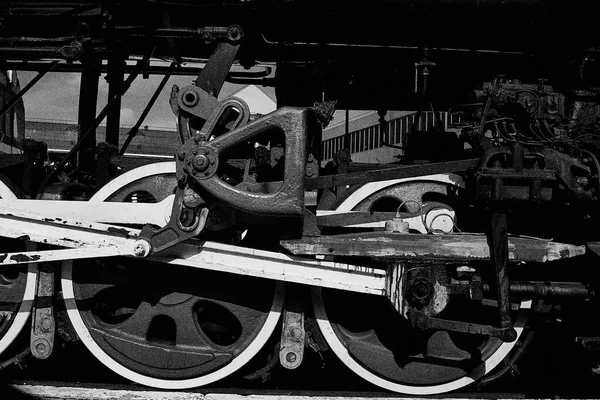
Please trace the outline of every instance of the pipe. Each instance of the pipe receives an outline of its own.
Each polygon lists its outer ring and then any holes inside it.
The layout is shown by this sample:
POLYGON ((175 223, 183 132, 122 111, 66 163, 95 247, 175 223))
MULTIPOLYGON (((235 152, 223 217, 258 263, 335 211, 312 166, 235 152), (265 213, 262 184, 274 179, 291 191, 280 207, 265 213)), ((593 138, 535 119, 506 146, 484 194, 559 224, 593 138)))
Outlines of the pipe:
POLYGON ((0 372, 14 365, 21 365, 25 359, 31 356, 31 348, 28 346, 26 349, 17 355, 10 359, 1 363, 0 364, 0 372))
POLYGON ((275 367, 279 364, 279 356, 280 342, 277 342, 274 347, 274 350, 272 355, 266 366, 254 372, 244 376, 244 380, 245 379, 249 381, 254 381, 262 378, 263 384, 267 380, 270 375, 275 367))
MULTIPOLYGON (((510 294, 524 298, 528 297, 561 298, 588 299, 594 296, 594 292, 586 287, 583 283, 577 282, 562 282, 540 281, 510 281, 510 294)), ((488 293, 493 292, 488 282, 483 282, 483 291, 488 293)))

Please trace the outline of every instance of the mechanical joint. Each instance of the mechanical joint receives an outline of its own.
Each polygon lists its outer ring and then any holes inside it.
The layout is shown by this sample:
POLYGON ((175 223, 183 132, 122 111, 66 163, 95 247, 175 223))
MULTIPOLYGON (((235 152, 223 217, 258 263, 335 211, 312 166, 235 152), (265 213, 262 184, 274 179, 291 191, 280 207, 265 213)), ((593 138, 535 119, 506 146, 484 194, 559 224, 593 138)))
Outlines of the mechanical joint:
POLYGON ((147 257, 150 253, 152 248, 150 244, 147 240, 143 239, 138 239, 134 244, 133 252, 136 257, 141 257, 139 258, 147 257))

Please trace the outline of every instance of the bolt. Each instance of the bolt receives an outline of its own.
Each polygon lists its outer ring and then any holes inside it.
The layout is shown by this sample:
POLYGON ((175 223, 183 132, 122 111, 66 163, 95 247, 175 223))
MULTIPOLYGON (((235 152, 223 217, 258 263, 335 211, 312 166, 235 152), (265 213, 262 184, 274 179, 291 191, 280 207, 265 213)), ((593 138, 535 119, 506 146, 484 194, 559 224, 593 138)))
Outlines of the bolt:
POLYGON ((193 162, 193 168, 199 171, 204 171, 209 167, 210 163, 209 159, 204 155, 198 155, 194 157, 193 162))
POLYGON ((42 355, 42 354, 46 353, 47 350, 47 346, 42 342, 38 342, 35 347, 37 353, 42 355))
POLYGON ((183 151, 181 151, 178 153, 178 157, 180 161, 183 161, 185 158, 185 152, 183 151))
POLYGON ((290 329, 290 335, 292 339, 292 340, 296 340, 296 341, 300 339, 302 335, 302 330, 298 327, 294 327, 290 329))
POLYGON ((290 363, 292 363, 296 361, 297 357, 295 353, 293 352, 288 352, 286 355, 286 361, 290 363))
POLYGON ((203 203, 202 199, 193 189, 189 188, 185 190, 183 197, 183 202, 186 207, 191 208, 195 208, 199 206, 199 205, 203 203))
POLYGON ((229 37, 231 40, 235 40, 239 39, 241 33, 239 29, 236 27, 232 26, 229 30, 229 37))
POLYGON ((43 338, 37 338, 33 343, 31 347, 32 352, 35 357, 40 359, 44 359, 50 356, 52 346, 49 341, 43 338))
POLYGON ((505 330, 502 334, 501 340, 505 342, 514 342, 517 338, 517 333, 515 329, 514 328, 510 328, 510 329, 505 330))
POLYGON ((202 139, 202 135, 198 133, 197 133, 195 134, 194 135, 194 140, 196 144, 199 144, 200 143, 202 139))
POLYGON ((40 323, 40 326, 42 330, 47 332, 48 331, 52 328, 52 321, 50 317, 46 316, 44 317, 43 317, 40 323))
POLYGON ((150 243, 143 239, 142 239, 135 241, 133 251, 135 256, 138 257, 145 257, 150 254, 151 248, 150 243))

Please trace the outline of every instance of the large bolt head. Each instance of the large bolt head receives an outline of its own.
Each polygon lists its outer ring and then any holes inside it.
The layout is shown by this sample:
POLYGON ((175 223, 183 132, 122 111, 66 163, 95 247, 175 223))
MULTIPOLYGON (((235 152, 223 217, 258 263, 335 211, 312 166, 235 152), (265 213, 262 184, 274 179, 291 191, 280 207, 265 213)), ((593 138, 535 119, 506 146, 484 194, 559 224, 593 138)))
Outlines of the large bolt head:
POLYGON ((209 167, 210 163, 210 162, 209 158, 205 155, 204 154, 200 154, 200 155, 195 156, 192 163, 195 170, 200 171, 204 171, 209 167))
POLYGON ((192 90, 188 90, 183 93, 182 97, 182 101, 185 106, 189 107, 193 107, 199 103, 199 98, 197 94, 193 91, 192 90))
POLYGON ((297 357, 295 353, 293 352, 288 352, 286 355, 286 360, 290 363, 292 363, 296 361, 297 357))
POLYGON ((149 255, 151 251, 151 246, 149 242, 147 240, 143 239, 138 239, 134 244, 133 252, 136 257, 145 257, 149 255))
POLYGON ((52 328, 52 321, 50 317, 46 316, 42 318, 41 323, 41 328, 42 330, 47 332, 48 331, 52 328))
POLYGON ((48 340, 44 338, 37 338, 31 345, 32 354, 39 359, 45 359, 49 357, 51 353, 52 346, 48 340))

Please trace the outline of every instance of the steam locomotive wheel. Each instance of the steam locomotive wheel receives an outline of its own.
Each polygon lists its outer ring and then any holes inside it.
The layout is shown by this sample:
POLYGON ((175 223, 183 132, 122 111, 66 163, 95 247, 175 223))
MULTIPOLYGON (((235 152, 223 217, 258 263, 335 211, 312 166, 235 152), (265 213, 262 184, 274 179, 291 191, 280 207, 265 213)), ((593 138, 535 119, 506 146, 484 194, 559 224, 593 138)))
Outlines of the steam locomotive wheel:
MULTIPOLYGON (((369 382, 388 390, 411 395, 425 395, 443 393, 463 387, 486 375, 507 356, 517 342, 504 343, 497 339, 481 336, 442 332, 416 331, 392 306, 387 299, 377 296, 343 292, 337 290, 314 288, 312 294, 314 312, 321 331, 332 350, 347 367, 369 382)), ((361 210, 394 211, 385 207, 396 207, 409 199, 421 202, 429 196, 441 199, 438 195, 427 195, 431 190, 441 195, 458 188, 458 182, 451 176, 440 175, 435 177, 370 183, 349 194, 335 209, 342 211, 361 210)), ((444 313, 443 318, 483 324, 497 324, 498 312, 495 300, 485 300, 479 305, 467 301, 450 303, 444 313)), ((521 335, 531 300, 512 305, 514 326, 519 336, 521 335)))
MULTIPOLYGON (((63 269, 62 286, 70 319, 84 344, 101 362, 120 375, 144 385, 167 389, 181 389, 205 385, 225 377, 239 369, 261 349, 275 328, 282 309, 284 293, 282 285, 271 281, 155 264, 148 261, 123 258, 115 258, 84 262, 74 265, 65 265, 63 269)), ((121 175, 100 190, 90 201, 95 202, 110 201, 157 202, 172 194, 176 184, 174 163, 159 163, 138 168, 121 175)))
MULTIPOLYGON (((29 264, 26 266, 3 267, 0 272, 0 354, 13 342, 24 326, 29 317, 33 303, 35 293, 37 277, 37 268, 36 264, 29 264)), ((18 251, 16 247, 23 246, 22 241, 13 240, 6 238, 0 238, 0 247, 2 251, 11 252, 18 251)), ((15 199, 18 197, 0 177, 0 198, 7 199, 15 199)))

